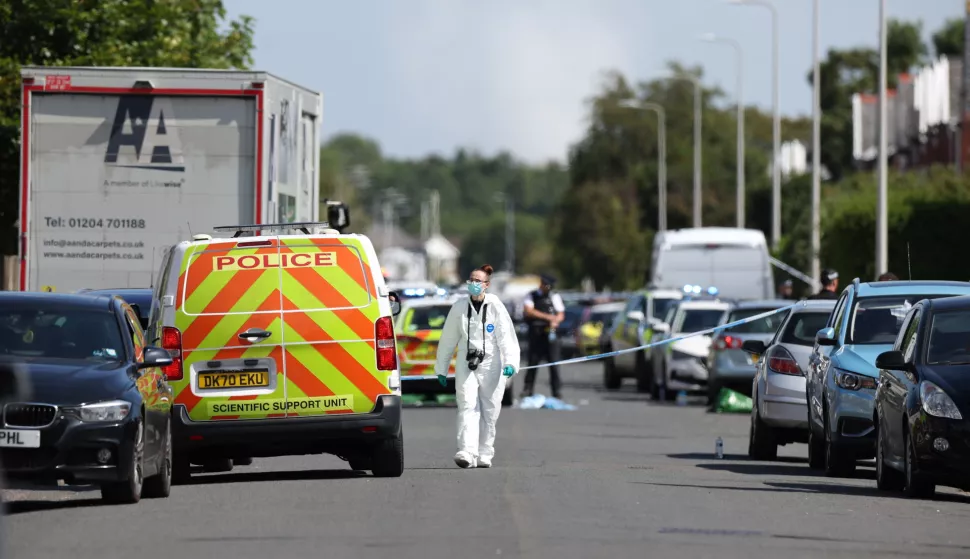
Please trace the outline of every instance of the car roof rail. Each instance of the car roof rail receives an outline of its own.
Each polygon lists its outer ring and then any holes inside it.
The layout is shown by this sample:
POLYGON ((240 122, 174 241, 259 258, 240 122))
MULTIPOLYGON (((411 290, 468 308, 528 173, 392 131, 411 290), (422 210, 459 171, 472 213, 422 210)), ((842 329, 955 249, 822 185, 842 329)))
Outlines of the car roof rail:
POLYGON ((328 222, 292 222, 290 223, 264 224, 234 225, 213 227, 213 231, 224 232, 234 231, 233 239, 240 237, 247 232, 253 232, 267 230, 298 230, 307 235, 311 234, 311 228, 331 229, 328 222))

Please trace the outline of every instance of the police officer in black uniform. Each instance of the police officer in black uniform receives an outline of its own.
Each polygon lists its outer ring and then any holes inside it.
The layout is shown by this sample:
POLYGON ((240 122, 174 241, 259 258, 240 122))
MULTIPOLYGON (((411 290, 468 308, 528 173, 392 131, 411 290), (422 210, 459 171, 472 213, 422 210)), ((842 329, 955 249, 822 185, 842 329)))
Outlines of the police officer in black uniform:
MULTIPOLYGON (((538 365, 543 361, 550 363, 556 361, 558 357, 557 345, 559 341, 554 340, 555 330, 564 319, 564 304, 559 294, 551 292, 556 280, 552 275, 542 274, 540 288, 526 296, 524 303, 524 315, 529 328, 528 339, 528 366, 538 365)), ((561 398, 561 382, 557 365, 549 367, 551 391, 554 398, 561 398)), ((522 397, 532 396, 537 369, 527 369, 522 397)))
POLYGON ((808 298, 811 299, 823 299, 834 300, 838 299, 838 295, 837 291, 838 285, 838 280, 839 276, 837 271, 829 269, 822 270, 820 281, 821 279, 822 288, 819 292, 808 298))

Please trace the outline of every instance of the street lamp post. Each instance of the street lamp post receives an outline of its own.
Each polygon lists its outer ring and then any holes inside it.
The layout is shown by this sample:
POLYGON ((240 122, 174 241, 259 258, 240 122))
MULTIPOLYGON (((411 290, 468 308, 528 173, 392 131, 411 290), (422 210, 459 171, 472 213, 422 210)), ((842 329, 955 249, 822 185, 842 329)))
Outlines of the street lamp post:
POLYGON ((665 112, 664 108, 660 105, 655 103, 646 102, 639 104, 632 101, 621 103, 621 106, 634 109, 650 110, 656 112, 658 119, 658 215, 657 221, 658 223, 658 231, 666 231, 667 227, 667 190, 666 167, 666 135, 665 112))
POLYGON ((689 74, 666 77, 670 80, 683 80, 690 81, 694 87, 694 124, 693 128, 694 154, 694 166, 693 175, 694 179, 693 192, 693 227, 698 228, 702 226, 702 120, 702 86, 699 79, 689 74))
POLYGON ((811 274, 816 282, 820 282, 820 179, 820 120, 821 116, 820 101, 820 74, 819 51, 820 47, 819 32, 819 0, 813 0, 813 137, 812 160, 811 227, 811 274))
POLYGON ((737 57, 737 136, 736 145, 737 156, 736 171, 737 175, 736 196, 736 227, 744 229, 745 223, 745 149, 744 126, 743 83, 743 51, 740 43, 736 40, 707 33, 700 38, 704 41, 729 45, 735 50, 737 57))
POLYGON ((505 215, 505 263, 504 267, 507 272, 513 273, 515 268, 515 225, 514 200, 512 196, 502 192, 498 192, 495 195, 495 201, 504 203, 505 215))
POLYGON ((773 138, 772 179, 772 247, 777 250, 779 246, 781 235, 781 181, 780 128, 779 75, 779 39, 778 16, 775 6, 767 0, 730 0, 733 5, 749 5, 765 7, 770 11, 772 24, 772 72, 773 138))
POLYGON ((888 250, 887 169, 887 75, 887 39, 886 0, 880 0, 879 11, 879 46, 880 50, 879 75, 879 118, 878 183, 876 227, 876 242, 875 269, 876 277, 887 271, 888 267, 888 250))

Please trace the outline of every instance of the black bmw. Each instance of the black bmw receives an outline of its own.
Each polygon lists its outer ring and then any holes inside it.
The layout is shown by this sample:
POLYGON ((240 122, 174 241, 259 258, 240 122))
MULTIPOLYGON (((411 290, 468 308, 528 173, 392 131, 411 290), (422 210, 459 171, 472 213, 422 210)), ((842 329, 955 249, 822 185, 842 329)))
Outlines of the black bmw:
POLYGON ((171 473, 170 413, 172 393, 161 368, 173 362, 167 350, 147 346, 138 315, 119 297, 65 294, 14 293, 0 293, 0 360, 21 365, 29 382, 30 401, 7 401, 0 415, 0 462, 9 481, 24 480, 32 484, 56 484, 59 479, 69 484, 99 484, 105 501, 133 503, 144 497, 167 497, 170 491, 171 473))
POLYGON ((879 355, 875 363, 880 372, 875 398, 874 424, 877 432, 877 486, 884 490, 902 490, 910 497, 932 497, 938 484, 970 491, 970 295, 919 301, 907 314, 892 350, 879 355))

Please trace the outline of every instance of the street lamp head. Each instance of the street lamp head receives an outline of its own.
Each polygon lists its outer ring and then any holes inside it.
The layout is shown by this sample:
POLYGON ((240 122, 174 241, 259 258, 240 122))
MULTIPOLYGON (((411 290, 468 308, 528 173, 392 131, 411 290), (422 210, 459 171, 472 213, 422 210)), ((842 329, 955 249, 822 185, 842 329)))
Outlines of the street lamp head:
POLYGON ((619 107, 625 108, 636 109, 641 108, 638 102, 634 100, 624 100, 619 103, 619 107))
POLYGON ((706 33, 698 36, 698 39, 704 41, 709 42, 713 42, 717 40, 717 36, 713 33, 706 33))

